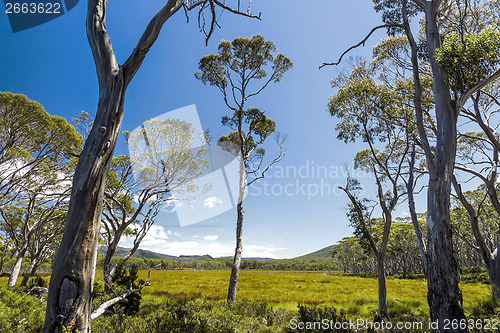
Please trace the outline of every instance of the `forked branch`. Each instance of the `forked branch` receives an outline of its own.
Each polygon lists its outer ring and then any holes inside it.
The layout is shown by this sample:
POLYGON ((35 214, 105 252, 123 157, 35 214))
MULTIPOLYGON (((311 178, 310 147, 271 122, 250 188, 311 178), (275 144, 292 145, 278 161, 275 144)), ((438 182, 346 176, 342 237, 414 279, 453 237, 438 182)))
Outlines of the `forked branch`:
POLYGON ((374 32, 380 29, 394 27, 398 27, 402 28, 404 27, 400 24, 385 24, 383 25, 377 26, 372 29, 366 36, 366 37, 357 44, 352 46, 342 53, 340 57, 337 62, 329 63, 324 63, 318 68, 321 69, 322 67, 334 65, 333 66, 340 64, 344 56, 352 50, 361 46, 364 46, 366 42, 371 36, 374 32))

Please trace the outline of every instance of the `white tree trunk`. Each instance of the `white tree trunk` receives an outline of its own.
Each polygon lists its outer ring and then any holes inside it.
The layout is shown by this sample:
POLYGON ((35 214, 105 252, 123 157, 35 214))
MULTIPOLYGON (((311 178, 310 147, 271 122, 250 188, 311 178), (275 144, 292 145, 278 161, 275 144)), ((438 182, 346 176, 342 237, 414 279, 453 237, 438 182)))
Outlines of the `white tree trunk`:
POLYGON ((7 284, 9 287, 13 287, 16 285, 17 279, 19 275, 22 263, 23 260, 27 249, 27 244, 24 244, 21 248, 17 254, 15 263, 13 267, 7 284))
POLYGON ((242 239, 243 217, 243 203, 246 187, 246 180, 245 165, 242 157, 240 155, 240 167, 239 174, 240 172, 239 193, 237 207, 237 217, 236 240, 236 244, 235 251, 231 273, 227 299, 228 302, 232 302, 236 301, 237 285, 237 281, 239 274, 240 267, 242 258, 242 248, 243 244, 242 239))

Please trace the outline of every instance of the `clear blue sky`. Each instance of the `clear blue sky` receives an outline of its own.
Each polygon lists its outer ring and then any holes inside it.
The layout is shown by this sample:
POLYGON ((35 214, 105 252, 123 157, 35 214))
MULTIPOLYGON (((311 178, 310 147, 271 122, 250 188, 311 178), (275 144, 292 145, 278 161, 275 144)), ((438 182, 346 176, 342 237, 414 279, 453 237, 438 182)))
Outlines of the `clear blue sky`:
MULTIPOLYGON (((220 19, 222 29, 217 29, 206 47, 203 34, 198 31, 195 15, 188 24, 182 10, 166 23, 160 36, 127 91, 122 130, 132 130, 146 120, 172 110, 195 103, 204 128, 209 128, 215 138, 228 131, 220 125, 220 118, 228 113, 217 90, 201 83, 193 75, 202 56, 216 51, 221 39, 231 40, 239 36, 248 37, 259 33, 276 44, 279 50, 292 60, 294 65, 281 82, 266 89, 251 105, 264 110, 269 117, 276 121, 279 131, 287 135, 287 154, 280 164, 283 168, 303 170, 303 177, 299 179, 290 174, 282 178, 275 177, 257 185, 263 194, 266 185, 270 195, 251 195, 257 191, 253 189, 245 201, 244 256, 291 258, 331 245, 343 237, 352 234, 343 210, 348 199, 339 192, 326 194, 326 185, 335 188, 346 181, 341 171, 344 164, 352 166, 352 156, 362 146, 344 144, 336 139, 335 121, 326 110, 327 98, 334 92, 329 81, 341 67, 317 68, 322 62, 336 60, 343 50, 356 43, 375 25, 381 22, 380 16, 374 11, 370 0, 319 0, 306 2, 295 0, 255 0, 251 12, 262 12, 262 21, 235 16, 225 12, 220 19), (315 184, 325 189, 309 198, 300 190, 293 195, 273 195, 270 188, 298 183, 315 184), (312 176, 313 167, 328 167, 328 175, 312 176), (311 174, 305 176, 306 166, 311 174), (332 173, 339 169, 338 177, 332 173)), ((12 33, 4 10, 0 15, 1 60, 0 90, 24 94, 42 104, 48 112, 70 119, 83 110, 95 115, 98 91, 95 70, 85 31, 86 1, 82 0, 72 11, 53 21, 23 32, 12 33)), ((141 248, 170 254, 209 254, 215 256, 233 255, 236 213, 234 209, 214 218, 188 227, 180 227, 175 214, 163 214, 141 248)), ((107 25, 118 60, 121 64, 128 56, 149 20, 164 2, 157 1, 120 0, 109 2, 107 25)), ((366 47, 355 50, 351 55, 369 57, 372 45, 383 37, 382 32, 374 35, 366 47)), ((121 136, 115 155, 128 152, 121 136)))

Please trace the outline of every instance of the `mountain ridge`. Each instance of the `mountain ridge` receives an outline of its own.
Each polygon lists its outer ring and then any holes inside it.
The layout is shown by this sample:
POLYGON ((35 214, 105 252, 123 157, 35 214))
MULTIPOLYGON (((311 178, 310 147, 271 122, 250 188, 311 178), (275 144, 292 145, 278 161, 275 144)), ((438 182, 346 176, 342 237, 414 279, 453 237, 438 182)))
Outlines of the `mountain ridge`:
MULTIPOLYGON (((132 257, 135 258, 160 259, 166 259, 182 261, 211 260, 222 258, 232 258, 232 256, 213 257, 207 254, 203 255, 183 255, 177 256, 169 255, 142 249, 138 249, 132 257)), ((334 245, 331 245, 316 251, 296 257, 290 259, 309 261, 325 261, 331 259, 330 251, 333 249, 334 245)), ((271 261, 274 260, 288 260, 286 259, 279 259, 260 257, 244 257, 243 260, 271 261)), ((123 247, 117 247, 116 249, 115 256, 122 257, 131 249, 123 247)), ((107 246, 100 246, 99 251, 103 256, 106 252, 107 246)))

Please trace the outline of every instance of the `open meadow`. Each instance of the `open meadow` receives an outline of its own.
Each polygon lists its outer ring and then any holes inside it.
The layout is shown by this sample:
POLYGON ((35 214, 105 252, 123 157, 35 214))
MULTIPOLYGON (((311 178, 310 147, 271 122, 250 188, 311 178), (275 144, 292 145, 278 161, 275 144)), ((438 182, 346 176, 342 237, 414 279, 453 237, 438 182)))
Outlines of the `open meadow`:
MULTIPOLYGON (((296 311, 298 304, 317 306, 331 306, 344 311, 348 316, 368 318, 372 317, 376 314, 378 302, 377 285, 377 279, 352 276, 344 276, 337 272, 299 271, 266 271, 245 270, 240 272, 237 298, 260 302, 264 301, 274 308, 292 311, 296 311)), ((150 281, 151 285, 143 289, 142 296, 144 301, 164 302, 169 300, 200 299, 211 301, 220 301, 226 299, 230 270, 156 270, 151 272, 150 281)), ((427 282, 422 279, 396 279, 388 278, 387 283, 388 306, 391 316, 397 316, 411 313, 421 316, 428 316, 429 309, 427 302, 427 282)), ((482 283, 460 283, 464 301, 464 307, 467 314, 480 301, 487 300, 491 294, 490 286, 482 283)), ((146 280, 148 270, 139 270, 139 278, 146 280)), ((97 283, 102 283, 102 273, 97 270, 96 279, 97 283)), ((7 277, 0 277, 0 285, 6 285, 7 277)))
MULTIPOLYGON (((345 276, 337 272, 244 270, 239 273, 237 302, 233 304, 225 303, 230 270, 153 270, 149 280, 152 285, 142 289, 142 299, 139 311, 125 315, 126 308, 116 307, 113 312, 92 321, 92 331, 100 333, 165 332, 271 332, 294 332, 291 322, 297 320, 305 322, 326 319, 338 322, 361 319, 372 322, 376 319, 378 303, 377 278, 345 276)), ((392 322, 422 323, 424 328, 413 332, 428 332, 429 310, 426 299, 426 281, 422 279, 404 279, 387 278, 388 307, 392 322)), ((41 303, 32 296, 24 296, 22 289, 12 292, 4 286, 0 291, 0 332, 38 333, 43 325, 45 302, 41 303)), ((482 283, 464 283, 460 285, 463 295, 465 312, 468 318, 477 318, 478 310, 492 297, 489 285, 482 283)), ((102 271, 97 271, 94 309, 109 297, 102 293, 102 271)), ((147 279, 148 270, 139 270, 139 279, 147 279)), ((8 278, 0 276, 0 284, 6 285, 8 278)), ((492 318, 493 313, 480 311, 488 318, 492 318)), ((393 332, 409 332, 404 330, 397 330, 393 332)), ((49 276, 43 278, 48 283, 49 276)), ((319 332, 319 329, 306 332, 319 332)))
MULTIPOLYGON (((271 306, 285 310, 296 310, 298 304, 332 306, 354 317, 373 317, 377 310, 378 299, 376 278, 367 278, 351 276, 343 276, 336 273, 310 271, 261 271, 245 270, 240 272, 238 283, 238 299, 246 298, 253 301, 265 301, 271 306)), ((208 271, 188 270, 160 270, 151 272, 150 282, 151 286, 145 288, 142 293, 144 300, 153 300, 157 301, 184 298, 188 299, 225 300, 230 272, 229 270, 212 270, 208 271)), ((388 278, 387 283, 389 312, 394 316, 410 313, 427 316, 429 311, 427 300, 427 284, 425 280, 405 280, 388 278)), ((472 283, 460 285, 463 295, 466 314, 479 301, 488 299, 491 293, 489 285, 472 283)), ((138 276, 144 280, 147 276, 147 271, 140 271, 138 276)))

